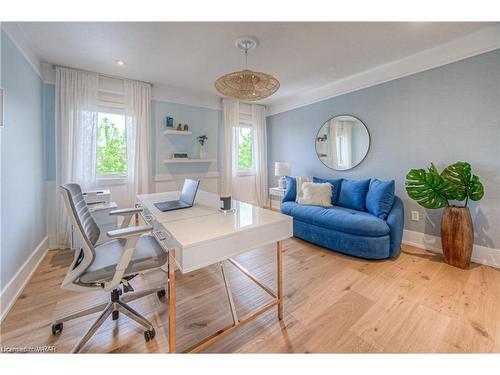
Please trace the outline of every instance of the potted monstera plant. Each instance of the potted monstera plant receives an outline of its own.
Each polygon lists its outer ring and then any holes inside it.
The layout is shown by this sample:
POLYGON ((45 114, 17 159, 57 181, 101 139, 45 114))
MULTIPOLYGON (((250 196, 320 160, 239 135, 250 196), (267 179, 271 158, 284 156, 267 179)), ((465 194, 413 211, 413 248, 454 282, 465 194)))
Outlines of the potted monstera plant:
POLYGON ((408 172, 406 178, 406 190, 409 196, 422 206, 429 209, 435 209, 444 208, 441 224, 441 238, 444 257, 445 262, 453 266, 461 268, 469 268, 474 240, 473 224, 468 206, 469 200, 478 201, 484 196, 484 188, 478 176, 472 174, 471 164, 464 162, 457 162, 447 167, 440 173, 432 162, 428 170, 420 169, 413 169, 408 172), (459 206, 450 204, 450 201, 461 201, 465 203, 459 206))

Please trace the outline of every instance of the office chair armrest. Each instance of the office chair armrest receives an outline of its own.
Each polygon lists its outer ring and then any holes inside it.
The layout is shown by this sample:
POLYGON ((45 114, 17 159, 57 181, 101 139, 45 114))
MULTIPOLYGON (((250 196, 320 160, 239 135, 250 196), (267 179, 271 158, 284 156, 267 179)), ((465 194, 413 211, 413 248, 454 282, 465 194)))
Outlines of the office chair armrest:
POLYGON ((126 239, 122 254, 116 266, 115 272, 112 279, 104 283, 104 289, 108 291, 112 290, 119 286, 122 281, 123 276, 129 264, 136 247, 137 242, 142 234, 150 232, 154 228, 149 225, 144 225, 142 226, 128 227, 107 232, 108 237, 115 238, 126 239))
POLYGON ((110 231, 107 232, 107 236, 114 239, 119 238, 125 238, 133 236, 138 236, 145 233, 151 232, 153 228, 151 225, 143 225, 141 226, 137 226, 122 228, 110 231))
POLYGON ((142 212, 143 210, 144 209, 139 207, 137 208, 127 208, 110 211, 109 215, 115 216, 113 215, 120 216, 126 216, 131 215, 142 212))

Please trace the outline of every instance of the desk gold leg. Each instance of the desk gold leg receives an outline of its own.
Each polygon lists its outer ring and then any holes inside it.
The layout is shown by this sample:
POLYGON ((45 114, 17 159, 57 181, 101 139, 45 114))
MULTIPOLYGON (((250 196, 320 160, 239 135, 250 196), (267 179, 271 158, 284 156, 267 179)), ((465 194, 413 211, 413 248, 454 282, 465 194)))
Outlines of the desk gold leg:
POLYGON ((282 241, 278 241, 277 244, 277 287, 278 309, 278 319, 281 320, 283 319, 283 292, 282 257, 282 241))
POLYGON ((169 353, 176 353, 176 322, 175 289, 175 249, 169 249, 168 272, 168 289, 169 311, 169 353))

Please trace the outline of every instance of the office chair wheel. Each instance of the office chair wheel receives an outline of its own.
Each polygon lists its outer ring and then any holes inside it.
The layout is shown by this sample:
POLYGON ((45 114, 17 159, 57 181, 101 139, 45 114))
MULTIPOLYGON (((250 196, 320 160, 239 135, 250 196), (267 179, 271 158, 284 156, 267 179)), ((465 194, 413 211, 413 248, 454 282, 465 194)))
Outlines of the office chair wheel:
POLYGON ((118 320, 119 316, 119 311, 113 311, 112 314, 112 320, 118 320))
POLYGON ((145 341, 147 342, 151 340, 155 337, 156 331, 155 333, 155 329, 153 329, 144 332, 145 341))
POLYGON ((53 324, 52 327, 52 334, 54 335, 58 335, 62 332, 63 328, 63 323, 59 323, 57 324, 53 324))
POLYGON ((157 294, 158 298, 161 299, 165 297, 166 295, 166 291, 163 289, 157 292, 157 294))

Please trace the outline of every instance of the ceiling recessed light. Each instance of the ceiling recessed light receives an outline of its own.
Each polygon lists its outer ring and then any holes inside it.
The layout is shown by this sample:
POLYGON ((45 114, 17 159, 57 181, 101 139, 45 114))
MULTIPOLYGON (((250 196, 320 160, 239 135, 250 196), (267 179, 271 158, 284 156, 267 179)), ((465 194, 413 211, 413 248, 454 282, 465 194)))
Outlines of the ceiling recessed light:
POLYGON ((125 64, 126 63, 122 60, 115 60, 116 65, 120 66, 124 66, 125 64))

